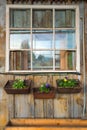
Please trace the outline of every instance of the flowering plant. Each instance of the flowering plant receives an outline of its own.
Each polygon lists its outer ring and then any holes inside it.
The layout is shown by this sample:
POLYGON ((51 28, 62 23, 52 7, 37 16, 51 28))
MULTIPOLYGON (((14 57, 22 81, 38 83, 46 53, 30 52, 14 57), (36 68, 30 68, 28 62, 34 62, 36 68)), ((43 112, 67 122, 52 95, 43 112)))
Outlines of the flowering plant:
POLYGON ((39 88, 39 90, 42 94, 42 92, 48 93, 51 89, 51 88, 50 84, 46 83, 44 83, 42 84, 41 85, 39 88))
POLYGON ((24 81, 20 79, 16 79, 13 83, 12 87, 16 89, 21 89, 27 87, 24 85, 24 81))
POLYGON ((64 77, 64 79, 58 79, 57 81, 57 85, 60 87, 67 88, 70 87, 68 88, 72 87, 70 88, 75 87, 78 85, 79 81, 80 80, 74 79, 69 79, 68 77, 64 77))

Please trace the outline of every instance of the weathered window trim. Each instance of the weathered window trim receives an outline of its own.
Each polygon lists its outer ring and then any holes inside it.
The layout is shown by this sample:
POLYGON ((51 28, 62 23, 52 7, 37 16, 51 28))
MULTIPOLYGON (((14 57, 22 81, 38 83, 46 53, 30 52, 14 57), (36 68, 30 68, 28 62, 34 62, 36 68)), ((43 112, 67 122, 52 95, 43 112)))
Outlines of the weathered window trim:
MULTIPOLYGON (((6 67, 5 71, 8 72, 18 73, 20 72, 25 73, 30 72, 28 73, 33 73, 42 72, 40 73, 45 72, 80 72, 80 33, 79 18, 79 6, 77 5, 57 5, 59 6, 53 5, 44 5, 46 6, 42 5, 38 6, 40 5, 25 5, 27 6, 23 5, 7 5, 6 8, 6 65, 5 69, 6 67), (76 70, 53 70, 55 69, 46 71, 45 70, 41 70, 35 71, 37 70, 32 70, 32 64, 31 66, 31 70, 26 70, 28 71, 24 70, 22 70, 18 71, 20 70, 15 70, 13 71, 9 70, 9 59, 10 61, 9 56, 9 42, 10 36, 9 38, 10 29, 13 30, 11 29, 13 28, 9 28, 9 10, 10 8, 15 9, 13 8, 19 9, 24 8, 24 9, 28 8, 35 9, 33 8, 37 9, 35 8, 39 9, 37 8, 42 9, 42 8, 47 9, 56 9, 54 8, 61 9, 75 9, 76 11, 76 46, 77 44, 76 54, 77 58, 76 56, 76 70)), ((54 57, 53 59, 53 68, 55 67, 54 64, 55 66, 54 57)), ((32 56, 31 54, 31 58, 32 60, 32 56)), ((54 14, 54 11, 53 12, 54 14)))

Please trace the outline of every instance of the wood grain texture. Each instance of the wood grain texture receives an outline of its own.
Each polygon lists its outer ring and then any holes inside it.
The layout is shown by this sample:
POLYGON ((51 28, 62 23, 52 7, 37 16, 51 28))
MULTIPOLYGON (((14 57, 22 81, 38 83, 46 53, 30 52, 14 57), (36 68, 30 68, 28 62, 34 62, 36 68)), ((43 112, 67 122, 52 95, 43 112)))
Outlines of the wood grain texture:
POLYGON ((87 130, 87 128, 85 127, 69 127, 71 128, 67 127, 13 127, 15 128, 10 127, 12 128, 7 128, 4 130, 50 130, 48 129, 52 130, 56 129, 54 130, 71 130, 69 129, 74 130, 87 130))
POLYGON ((21 95, 16 94, 15 99, 15 107, 14 105, 15 109, 15 117, 29 117, 29 108, 28 99, 28 95, 23 95, 25 94, 21 95))
POLYGON ((73 97, 73 117, 75 118, 79 117, 77 118, 81 118, 82 117, 83 107, 83 102, 82 95, 80 94, 74 94, 73 97))
POLYGON ((69 113, 68 110, 69 112, 68 107, 68 100, 67 96, 62 96, 60 93, 56 99, 54 99, 54 118, 67 118, 69 113))
POLYGON ((35 118, 44 118, 43 103, 43 99, 37 100, 39 99, 35 99, 35 116, 34 114, 35 118))
POLYGON ((35 112, 34 108, 35 110, 34 103, 34 98, 32 93, 30 94, 29 94, 27 98, 28 98, 28 107, 29 105, 28 110, 29 116, 27 117, 34 118, 35 112))
POLYGON ((45 119, 37 118, 33 119, 27 118, 28 119, 24 118, 18 118, 20 119, 16 118, 14 118, 10 120, 10 124, 11 123, 10 125, 9 122, 7 126, 11 126, 9 125, 14 126, 22 126, 20 125, 27 126, 78 126, 78 124, 81 128, 81 126, 85 126, 86 128, 87 124, 87 119, 83 120, 84 119, 69 119, 71 118, 66 119, 62 118, 64 119, 45 119))
POLYGON ((34 76, 34 87, 41 87, 39 86, 43 83, 46 83, 47 82, 47 78, 49 77, 45 76, 34 76))
POLYGON ((49 130, 55 130, 53 129, 58 130, 71 130, 69 129, 74 130, 87 130, 87 120, 75 119, 12 119, 11 122, 10 121, 12 127, 11 128, 9 124, 5 129, 6 130, 47 130, 51 129, 49 130))
POLYGON ((45 100, 44 98, 44 118, 53 118, 54 116, 54 100, 53 99, 49 99, 45 100))
POLYGON ((14 104, 15 106, 14 102, 15 100, 15 96, 13 94, 11 95, 12 94, 8 95, 8 117, 9 121, 10 119, 15 117, 15 109, 14 104))
MULTIPOLYGON (((56 95, 55 99, 34 99, 32 90, 31 88, 31 93, 26 95, 18 95, 20 94, 12 95, 8 95, 9 98, 8 99, 9 118, 10 120, 12 117, 16 117, 20 118, 22 117, 39 118, 66 118, 70 117, 75 118, 80 117, 82 116, 83 102, 83 95, 81 94, 77 94, 75 95, 71 94, 65 95, 67 94, 56 94, 56 95)), ((60 75, 59 75, 39 76, 35 75, 37 76, 15 76, 14 80, 15 79, 32 79, 34 82, 35 87, 39 87, 40 84, 44 82, 47 82, 53 84, 54 87, 56 87, 56 79, 61 78, 61 79, 65 77, 67 75, 62 74, 60 75)), ((72 74, 68 74, 69 77, 72 78, 78 78, 78 77, 72 74)), ((34 87, 33 84, 32 87, 34 87)))

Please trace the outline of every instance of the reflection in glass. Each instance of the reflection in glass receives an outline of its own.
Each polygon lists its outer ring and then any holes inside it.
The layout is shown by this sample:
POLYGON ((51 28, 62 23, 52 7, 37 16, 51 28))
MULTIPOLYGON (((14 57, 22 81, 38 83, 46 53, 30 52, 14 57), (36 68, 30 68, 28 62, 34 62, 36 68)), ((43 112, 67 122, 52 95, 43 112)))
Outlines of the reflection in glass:
POLYGON ((33 59, 33 69, 36 70, 46 70, 53 69, 53 52, 51 51, 33 51, 33 55, 32 53, 33 59))
POLYGON ((10 70, 30 70, 31 66, 30 62, 31 64, 30 55, 30 51, 10 51, 10 58, 9 56, 10 60, 10 65, 9 63, 10 67, 10 70))
POLYGON ((52 16, 52 10, 50 9, 34 9, 33 12, 33 16, 32 20, 33 20, 32 24, 33 28, 52 28, 52 22, 53 24, 52 19, 53 19, 52 16))
POLYGON ((55 27, 58 28, 64 28, 62 27, 71 28, 69 27, 74 28, 75 26, 75 10, 71 9, 64 9, 62 10, 56 10, 55 13, 55 27))
POLYGON ((10 34, 10 49, 29 49, 31 47, 30 42, 31 44, 30 39, 30 32, 28 31, 11 31, 10 34))
POLYGON ((10 12, 10 27, 15 28, 27 28, 28 27, 29 29, 30 25, 30 10, 28 9, 11 9, 10 12))
POLYGON ((75 37, 75 31, 73 30, 60 30, 62 31, 56 30, 55 39, 55 48, 58 49, 76 49, 76 43, 75 40, 76 42, 75 37))
POLYGON ((76 52, 74 51, 62 50, 60 51, 56 51, 55 54, 55 58, 56 70, 75 70, 76 66, 76 52))
POLYGON ((52 49, 53 47, 53 35, 51 30, 45 31, 47 30, 43 30, 39 31, 35 30, 33 32, 33 48, 36 49, 52 49))

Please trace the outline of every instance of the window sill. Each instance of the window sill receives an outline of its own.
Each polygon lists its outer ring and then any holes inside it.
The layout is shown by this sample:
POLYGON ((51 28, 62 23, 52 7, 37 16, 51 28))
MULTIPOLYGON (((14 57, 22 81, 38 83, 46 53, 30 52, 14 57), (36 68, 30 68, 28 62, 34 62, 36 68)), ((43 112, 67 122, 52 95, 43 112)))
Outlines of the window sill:
POLYGON ((29 75, 40 75, 38 74, 42 75, 47 74, 45 75, 49 74, 54 75, 58 74, 56 75, 61 74, 72 74, 81 75, 81 73, 76 71, 10 71, 8 72, 0 72, 0 74, 7 75, 26 75, 24 76, 29 75))

